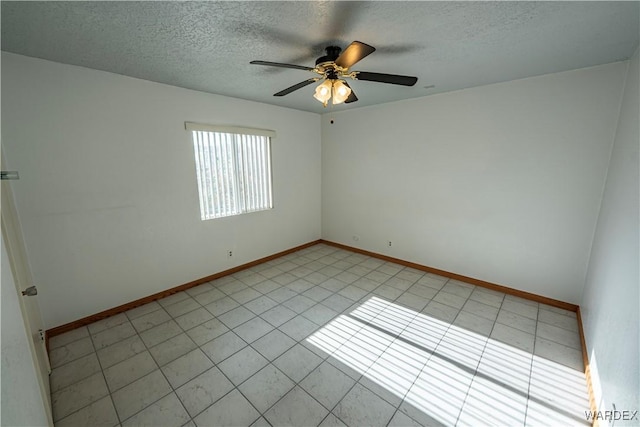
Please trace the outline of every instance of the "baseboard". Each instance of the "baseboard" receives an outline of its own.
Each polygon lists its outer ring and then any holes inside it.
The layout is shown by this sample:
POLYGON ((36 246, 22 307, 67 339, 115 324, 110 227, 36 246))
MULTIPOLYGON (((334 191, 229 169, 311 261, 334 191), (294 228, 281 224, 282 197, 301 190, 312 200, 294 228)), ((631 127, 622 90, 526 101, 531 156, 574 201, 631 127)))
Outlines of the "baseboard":
MULTIPOLYGON (((589 398, 589 402, 590 408, 593 413, 597 413, 597 404, 592 380, 589 360, 585 337, 584 332, 583 325, 580 308, 578 307, 577 312, 576 310, 580 338, 582 350, 582 355, 589 398)), ((599 425, 598 420, 594 417, 593 421, 592 426, 596 427, 599 425)))
POLYGON ((182 291, 186 290, 204 283, 224 277, 289 254, 315 245, 322 242, 320 240, 316 240, 311 242, 282 251, 275 254, 252 261, 193 281, 165 290, 107 310, 47 330, 45 334, 48 348, 48 342, 50 338, 61 334, 132 309, 137 307, 182 291))
POLYGON ((579 307, 577 305, 550 298, 485 281, 442 270, 384 255, 326 240, 319 241, 324 244, 343 249, 402 265, 422 271, 435 274, 493 290, 552 306, 570 311, 577 312, 579 307))
POLYGON ((338 243, 322 239, 320 239, 262 258, 174 287, 98 313, 53 328, 46 331, 47 342, 52 337, 129 310, 134 308, 202 284, 255 266, 320 243, 402 265, 412 268, 446 277, 512 295, 575 312, 580 308, 576 305, 501 285, 426 266, 338 243))

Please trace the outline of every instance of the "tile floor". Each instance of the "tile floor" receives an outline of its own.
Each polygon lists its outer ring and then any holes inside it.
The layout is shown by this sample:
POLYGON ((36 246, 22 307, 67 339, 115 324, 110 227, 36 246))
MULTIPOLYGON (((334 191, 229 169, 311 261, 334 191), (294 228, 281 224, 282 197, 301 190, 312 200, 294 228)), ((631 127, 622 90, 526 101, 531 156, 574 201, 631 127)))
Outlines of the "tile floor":
POLYGON ((576 317, 573 313, 320 244, 52 338, 50 342, 52 408, 56 426, 309 426, 568 425, 586 425, 584 411, 589 409, 576 317))

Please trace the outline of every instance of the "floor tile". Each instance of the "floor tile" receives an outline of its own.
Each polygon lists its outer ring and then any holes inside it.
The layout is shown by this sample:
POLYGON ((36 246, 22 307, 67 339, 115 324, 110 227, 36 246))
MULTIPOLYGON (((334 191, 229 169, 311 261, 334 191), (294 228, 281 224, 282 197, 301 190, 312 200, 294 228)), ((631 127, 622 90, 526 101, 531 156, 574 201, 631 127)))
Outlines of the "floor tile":
POLYGON ((245 289, 230 295, 230 297, 239 303, 244 304, 262 296, 261 293, 251 288, 245 289))
POLYGON ((122 423, 122 427, 137 427, 146 426, 153 427, 157 426, 170 427, 180 427, 191 420, 180 401, 174 393, 171 393, 146 408, 122 423))
POLYGON ((182 329, 185 330, 191 329, 209 320, 213 319, 213 315, 204 308, 201 307, 197 309, 183 315, 176 317, 175 320, 182 329))
POLYGON ((194 417, 208 407, 217 401, 229 392, 234 389, 233 385, 223 374, 217 367, 213 367, 191 380, 177 389, 176 393, 182 402, 189 414, 194 417))
POLYGON ((296 344, 296 342, 278 329, 275 329, 261 338, 252 343, 252 347, 264 356, 267 360, 272 361, 296 344))
POLYGON ((131 323, 138 333, 151 328, 159 325, 171 319, 168 313, 164 310, 155 310, 151 312, 132 319, 131 323))
POLYGON ((406 292, 388 285, 383 284, 374 290, 373 289, 372 294, 382 297, 388 300, 394 300, 406 292))
POLYGON ((102 427, 113 427, 119 423, 117 415, 110 396, 106 396, 60 420, 55 423, 55 427, 77 427, 81 426, 102 427))
POLYGON ((52 399, 56 425, 173 425, 183 427, 224 424, 263 426, 274 425, 353 425, 424 426, 493 424, 504 425, 572 424, 589 409, 576 314, 554 307, 326 245, 319 244, 124 312, 51 339, 52 399))
POLYGON ((300 344, 297 344, 289 350, 276 359, 272 362, 282 371, 293 380, 297 382, 301 381, 304 377, 316 368, 322 361, 322 359, 300 344))
POLYGON ((167 394, 171 393, 171 387, 159 369, 150 374, 124 387, 112 394, 114 404, 120 419, 124 420, 145 408, 167 394))
POLYGON ((73 342, 89 336, 88 328, 85 326, 62 334, 54 336, 49 339, 49 348, 52 350, 56 348, 64 346, 73 342))
POLYGON ((325 408, 308 394, 301 388, 297 386, 288 393, 269 410, 264 416, 272 425, 289 426, 318 425, 324 419, 328 412, 325 408))
POLYGON ((124 323, 128 323, 128 319, 125 313, 120 313, 95 322, 88 325, 89 334, 93 335, 124 323))
POLYGON ((453 280, 449 280, 442 289, 442 291, 451 294, 467 299, 470 296, 474 289, 474 286, 457 281, 453 280))
POLYGON ((51 402, 54 422, 61 419, 109 394, 108 389, 104 380, 103 374, 99 372, 51 394, 51 402))
POLYGON ((569 315, 559 314, 540 307, 538 318, 538 322, 542 322, 571 331, 578 332, 578 326, 577 319, 574 314, 573 316, 569 315))
POLYGON ((437 423, 447 425, 454 425, 457 419, 473 378, 473 374, 455 364, 445 360, 432 357, 429 361, 408 393, 399 409, 407 415, 422 424, 427 425, 433 425, 437 423))
POLYGON ((282 305, 299 314, 308 309, 316 304, 315 301, 302 295, 298 295, 284 302, 282 305))
POLYGON ((535 336, 517 329, 498 323, 496 323, 491 334, 491 338, 505 343, 522 350, 532 353, 534 348, 535 336))
MULTIPOLYGON (((547 408, 548 412, 560 413, 576 420, 587 421, 583 418, 585 411, 589 411, 589 401, 588 396, 584 391, 587 386, 586 379, 582 372, 562 365, 541 357, 534 356, 531 371, 531 376, 529 392, 529 403, 533 402, 547 408), (563 386, 558 387, 559 380, 563 386)), ((529 420, 529 413, 527 413, 527 424, 535 424, 533 420, 529 420)))
POLYGON ((266 280, 256 285, 252 288, 263 294, 267 294, 275 290, 281 288, 279 287, 283 286, 277 283, 272 280, 266 280))
POLYGON ((484 378, 488 378, 508 389, 517 391, 522 394, 528 394, 533 354, 529 352, 524 351, 496 340, 490 339, 487 343, 481 357, 477 370, 478 374, 484 378))
MULTIPOLYGON (((282 286, 284 286, 296 280, 298 278, 297 277, 289 273, 283 273, 283 274, 273 277, 271 280, 277 283, 282 286)), ((280 264, 278 268, 284 268, 284 264, 280 264)))
POLYGON ((162 371, 173 388, 176 388, 194 378, 203 372, 211 368, 213 364, 209 358, 200 349, 196 349, 161 367, 162 371))
POLYGON ((581 351, 558 343, 541 337, 536 337, 535 343, 534 354, 547 359, 572 368, 579 371, 584 371, 584 366, 581 351))
POLYGON ((415 283, 406 291, 412 294, 419 296, 428 300, 431 300, 438 292, 437 290, 427 286, 419 283, 415 283))
POLYGON ((360 425, 385 427, 395 413, 395 408, 367 389, 359 384, 356 384, 346 396, 341 400, 333 411, 336 416, 346 424, 355 426, 360 425))
POLYGON ((310 320, 318 325, 322 325, 330 321, 340 313, 331 309, 322 304, 317 304, 302 312, 302 316, 310 320))
POLYGON ((104 348, 99 350, 96 352, 103 370, 113 365, 131 357, 147 349, 138 334, 134 336, 130 337, 104 348))
POLYGON ((214 363, 219 363, 243 348, 247 346, 247 343, 231 331, 229 331, 201 346, 201 348, 214 363))
POLYGON ((409 289, 414 283, 414 282, 400 278, 400 277, 395 276, 388 280, 389 281, 384 282, 384 285, 390 286, 400 290, 405 291, 409 289))
POLYGON ((243 305, 255 314, 259 315, 268 310, 274 307, 280 303, 273 300, 267 296, 262 296, 255 299, 243 305))
POLYGON ((489 320, 493 322, 496 320, 499 310, 498 308, 470 299, 469 298, 461 310, 489 320))
POLYGON ((232 329, 256 316, 252 312, 241 306, 219 316, 217 318, 229 328, 232 329))
POLYGON ((235 426, 250 425, 261 416, 252 405, 235 389, 194 418, 195 423, 199 426, 235 426))
POLYGON ((240 304, 228 296, 217 300, 205 306, 208 311, 215 316, 219 316, 239 306, 240 304))
POLYGON ((423 427, 419 423, 400 411, 396 411, 396 412, 390 421, 387 427, 423 427))
POLYGON ((255 350, 251 347, 246 347, 244 348, 217 365, 220 370, 237 386, 243 382, 266 365, 268 364, 268 361, 255 350))
POLYGON ((217 288, 223 292, 228 295, 235 293, 248 288, 248 285, 247 285, 240 281, 236 279, 234 279, 234 280, 219 286, 217 288))
POLYGON ((268 364, 238 387, 244 396, 262 413, 268 409, 292 389, 296 384, 272 364, 268 364), (264 392, 268 389, 268 393, 264 392))
POLYGON ((196 344, 190 339, 188 335, 183 333, 172 338, 149 349, 150 352, 158 366, 163 366, 172 361, 196 348, 196 344))
POLYGON ((430 301, 429 299, 425 298, 412 294, 409 290, 396 299, 394 303, 399 304, 417 311, 422 311, 430 301))
POLYGON ((96 349, 101 349, 136 334, 136 332, 132 325, 127 320, 126 322, 92 335, 91 338, 96 349))
POLYGON ((296 313, 283 305, 279 305, 261 314, 260 317, 268 322, 275 327, 277 327, 296 316, 296 313))
POLYGON ((500 309, 496 322, 505 325, 512 327, 531 334, 535 334, 536 328, 536 320, 510 312, 510 311, 500 309))
POLYGON ((503 293, 479 287, 477 287, 472 293, 469 299, 488 305, 498 308, 500 308, 504 299, 505 295, 503 293))
POLYGON ((50 376, 50 389, 52 393, 70 385, 94 374, 101 371, 101 366, 95 353, 91 353, 52 370, 50 376))
POLYGON ((353 301, 357 301, 366 295, 367 295, 368 291, 360 288, 352 284, 353 285, 349 285, 338 292, 338 294, 350 299, 353 301))
POLYGON ((417 283, 427 286, 431 287, 437 290, 441 290, 446 283, 449 279, 445 277, 436 275, 431 273, 427 273, 418 280, 417 283))
POLYGON ((577 331, 572 331, 542 322, 538 322, 536 332, 536 336, 548 340, 573 348, 577 350, 581 349, 580 338, 577 331))
POLYGON ((305 280, 301 278, 298 278, 298 279, 286 285, 285 286, 289 289, 299 294, 305 292, 315 286, 314 284, 305 280))
POLYGON ((267 296, 272 299, 279 303, 281 303, 297 295, 297 293, 286 287, 282 287, 268 293, 267 296))
POLYGON ((318 330, 318 325, 309 320, 303 316, 299 315, 281 325, 278 329, 283 332, 296 341, 300 341, 304 339, 313 333, 317 328, 318 330))
POLYGON ((148 351, 144 351, 134 356, 108 368, 104 370, 104 374, 106 381, 111 393, 157 369, 157 365, 148 351))
POLYGON ((332 365, 327 362, 323 362, 300 383, 300 386, 326 408, 331 409, 342 399, 355 383, 353 379, 332 365))
POLYGON ((455 308, 439 302, 433 300, 427 304, 427 306, 420 312, 427 315, 446 322, 453 322, 458 315, 459 309, 455 308))
POLYGON ((94 349, 91 338, 87 337, 70 343, 52 350, 49 353, 50 362, 52 368, 58 367, 94 352, 94 349))
POLYGON ((321 304, 325 306, 338 312, 341 312, 350 307, 353 301, 347 298, 337 294, 334 294, 327 298, 328 299, 323 300, 321 304))
POLYGON ((225 333, 229 330, 224 324, 217 319, 214 318, 191 329, 187 330, 187 335, 198 345, 202 345, 221 335, 225 333))
POLYGON ((465 311, 460 311, 453 323, 455 325, 484 336, 490 336, 494 323, 493 321, 476 315, 465 311))
POLYGON ((527 404, 527 394, 506 388, 490 379, 479 377, 475 377, 467 395, 457 422, 457 426, 467 426, 472 427, 482 425, 524 426, 525 418, 527 404))
POLYGON ((329 413, 325 418, 320 424, 319 427, 346 427, 346 424, 345 424, 338 418, 332 413, 329 413))
POLYGON ((183 331, 174 320, 172 320, 140 333, 140 337, 147 347, 151 347, 156 345, 169 339, 183 332, 183 331))
POLYGON ((441 303, 456 309, 461 309, 464 305, 467 299, 466 297, 462 297, 445 291, 444 287, 443 290, 439 292, 435 296, 432 301, 441 303))
POLYGON ((200 285, 198 285, 188 289, 185 291, 189 296, 194 297, 201 294, 208 292, 214 289, 213 285, 211 283, 207 282, 200 285))
POLYGON ((205 306, 214 302, 221 299, 226 297, 226 294, 219 290, 214 288, 206 292, 192 296, 200 305, 205 306))
POLYGON ((191 296, 185 292, 180 292, 176 293, 158 300, 157 302, 162 306, 165 307, 171 305, 189 298, 191 296))
POLYGON ((538 307, 526 303, 520 302, 505 298, 501 307, 501 309, 532 319, 537 320, 538 307))
POLYGON ((304 277, 306 278, 304 279, 315 285, 318 285, 329 279, 329 277, 323 274, 316 271, 314 271, 314 272, 304 277))
POLYGON ((201 305, 191 297, 189 297, 170 305, 165 306, 164 309, 174 318, 182 315, 201 307, 201 305))
POLYGON ((250 320, 235 328, 233 331, 245 341, 248 343, 251 343, 256 340, 263 336, 274 329, 268 322, 259 317, 255 317, 250 320))

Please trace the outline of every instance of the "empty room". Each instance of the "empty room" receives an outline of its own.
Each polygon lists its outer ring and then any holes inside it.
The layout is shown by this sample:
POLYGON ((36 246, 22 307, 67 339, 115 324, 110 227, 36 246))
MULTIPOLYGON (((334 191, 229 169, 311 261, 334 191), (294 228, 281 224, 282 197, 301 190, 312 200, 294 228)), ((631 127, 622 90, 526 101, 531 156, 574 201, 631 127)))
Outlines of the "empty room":
POLYGON ((640 1, 607 2, 87 1, 3 1, 1 6, 1 149, 2 171, 1 426, 198 426, 640 426, 640 292, 640 95, 639 82, 640 1))

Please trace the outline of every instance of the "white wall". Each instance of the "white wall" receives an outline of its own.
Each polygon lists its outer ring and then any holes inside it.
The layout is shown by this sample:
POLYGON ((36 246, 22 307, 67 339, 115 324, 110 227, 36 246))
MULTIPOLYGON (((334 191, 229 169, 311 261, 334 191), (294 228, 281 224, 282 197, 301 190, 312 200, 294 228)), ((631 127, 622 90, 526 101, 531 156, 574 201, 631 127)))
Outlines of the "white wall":
POLYGON ((33 362, 28 336, 23 319, 17 293, 3 236, 0 240, 1 264, 1 309, 1 369, 1 397, 0 404, 1 408, 0 425, 5 426, 48 426, 47 405, 43 400, 37 377, 37 372, 33 362))
POLYGON ((242 100, 197 92, 83 68, 70 66, 2 52, 2 140, 10 169, 19 170, 21 179, 14 184, 17 207, 24 230, 27 251, 41 298, 46 329, 320 238, 320 120, 318 115, 242 100), (192 145, 184 128, 184 121, 273 129, 278 134, 272 145, 274 210, 204 222, 200 220, 192 145), (232 248, 233 259, 225 255, 232 248))
POLYGON ((492 85, 382 105, 322 115, 322 235, 326 239, 572 303, 579 303, 620 103, 626 62, 612 64, 492 85))
MULTIPOLYGON (((640 226, 640 160, 640 107, 639 85, 640 73, 637 51, 628 68, 623 100, 596 230, 581 307, 586 341, 599 410, 613 410, 612 403, 619 410, 639 410, 640 400, 639 340, 640 278, 639 272, 640 252, 639 246, 640 226)), ((638 425, 637 419, 627 425, 638 425)), ((615 425, 625 424, 619 421, 615 425)))

